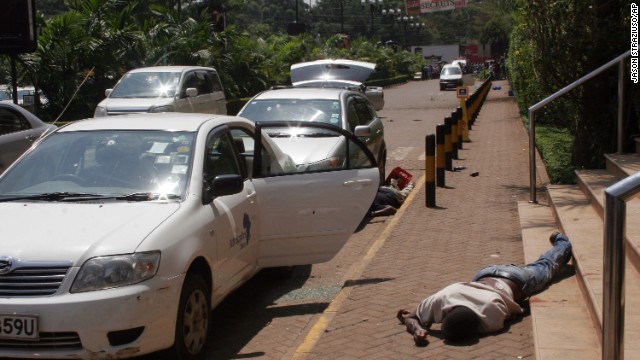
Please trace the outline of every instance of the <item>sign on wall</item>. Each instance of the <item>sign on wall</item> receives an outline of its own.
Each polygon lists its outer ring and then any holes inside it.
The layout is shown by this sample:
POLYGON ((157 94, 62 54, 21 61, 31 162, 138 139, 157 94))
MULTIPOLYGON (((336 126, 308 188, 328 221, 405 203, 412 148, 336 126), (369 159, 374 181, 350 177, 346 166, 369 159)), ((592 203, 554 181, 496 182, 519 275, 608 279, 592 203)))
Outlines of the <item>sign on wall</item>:
POLYGON ((408 15, 415 15, 434 12, 440 11, 451 10, 467 7, 467 0, 410 0, 405 3, 406 7, 406 11, 408 15))

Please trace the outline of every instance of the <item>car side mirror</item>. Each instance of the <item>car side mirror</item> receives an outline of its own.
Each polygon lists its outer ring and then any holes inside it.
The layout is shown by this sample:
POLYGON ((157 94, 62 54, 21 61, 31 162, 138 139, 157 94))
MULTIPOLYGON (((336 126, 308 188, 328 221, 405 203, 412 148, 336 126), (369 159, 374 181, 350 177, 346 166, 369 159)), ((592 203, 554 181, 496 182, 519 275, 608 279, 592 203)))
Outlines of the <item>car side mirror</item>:
POLYGON ((207 204, 217 197, 236 194, 241 192, 244 187, 244 178, 240 175, 234 174, 218 175, 209 183, 204 184, 202 200, 203 204, 207 204))
POLYGON ((195 88, 187 88, 185 92, 187 97, 196 97, 198 94, 198 90, 195 88))
POLYGON ((105 92, 105 97, 109 97, 110 93, 111 94, 113 90, 112 88, 108 88, 110 89, 106 89, 105 92))
POLYGON ((365 125, 358 125, 360 126, 356 126, 354 130, 354 135, 358 137, 368 137, 372 136, 372 131, 370 127, 365 125))

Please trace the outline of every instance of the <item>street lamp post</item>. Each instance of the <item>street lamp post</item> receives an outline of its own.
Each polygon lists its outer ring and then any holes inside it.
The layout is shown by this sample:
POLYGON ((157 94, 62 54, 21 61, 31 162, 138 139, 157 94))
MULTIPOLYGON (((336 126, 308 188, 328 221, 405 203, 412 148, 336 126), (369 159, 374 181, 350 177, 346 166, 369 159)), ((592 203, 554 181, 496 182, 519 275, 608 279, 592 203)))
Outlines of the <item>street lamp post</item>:
POLYGON ((426 24, 425 23, 421 23, 415 22, 417 23, 411 23, 410 26, 413 30, 414 27, 416 30, 416 45, 419 45, 420 40, 419 39, 419 33, 421 28, 425 28, 426 26, 426 24))
POLYGON ((381 8, 380 10, 381 5, 378 5, 379 0, 361 0, 362 7, 363 9, 365 8, 365 4, 368 3, 369 4, 369 8, 371 19, 371 25, 370 36, 373 37, 374 31, 374 16, 377 14, 381 13, 381 8))
POLYGON ((408 44, 407 33, 407 28, 410 22, 413 21, 413 16, 406 16, 406 15, 402 17, 398 17, 398 20, 402 22, 404 27, 404 41, 403 48, 406 48, 408 44))
POLYGON ((396 14, 397 16, 401 15, 401 9, 397 8, 399 9, 383 9, 381 10, 382 18, 387 22, 391 24, 391 29, 390 40, 393 40, 394 26, 394 24, 396 20, 396 14))

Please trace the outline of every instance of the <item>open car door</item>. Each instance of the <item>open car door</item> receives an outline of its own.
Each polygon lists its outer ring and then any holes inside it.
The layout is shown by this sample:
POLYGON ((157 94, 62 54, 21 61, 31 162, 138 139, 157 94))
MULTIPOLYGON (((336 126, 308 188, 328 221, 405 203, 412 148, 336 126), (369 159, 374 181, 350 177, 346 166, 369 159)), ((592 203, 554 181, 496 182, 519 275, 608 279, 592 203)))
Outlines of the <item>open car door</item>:
MULTIPOLYGON (((299 265, 326 262, 335 256, 354 232, 364 218, 372 203, 379 187, 379 172, 375 159, 364 144, 353 135, 337 127, 327 124, 303 122, 269 122, 267 127, 305 127, 304 131, 300 131, 301 136, 337 136, 342 137, 344 156, 337 166, 333 165, 323 168, 302 166, 297 171, 278 176, 264 177, 259 174, 259 169, 255 165, 253 182, 258 196, 258 210, 260 222, 259 232, 258 265, 264 267, 299 265), (305 128, 317 129, 312 132, 305 128)), ((258 122, 256 129, 256 138, 261 140, 261 134, 266 132, 258 122)), ((261 141, 257 141, 255 154, 259 156, 261 141)), ((254 164, 260 163, 260 159, 256 158, 254 164)))

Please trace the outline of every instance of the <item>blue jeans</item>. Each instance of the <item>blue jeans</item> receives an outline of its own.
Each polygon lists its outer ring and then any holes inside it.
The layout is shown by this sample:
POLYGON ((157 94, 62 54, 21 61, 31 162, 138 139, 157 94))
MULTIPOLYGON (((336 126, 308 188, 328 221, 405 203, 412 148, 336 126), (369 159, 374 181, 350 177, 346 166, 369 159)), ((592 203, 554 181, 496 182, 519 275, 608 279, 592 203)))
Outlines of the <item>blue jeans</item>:
POLYGON ((494 265, 488 266, 482 269, 473 277, 473 282, 485 277, 498 277, 510 279, 516 283, 522 290, 525 298, 543 290, 550 280, 551 281, 561 267, 565 265, 571 258, 571 244, 568 238, 564 234, 559 234, 556 238, 555 244, 552 248, 542 255, 534 262, 521 267, 513 264, 503 265, 494 265))

